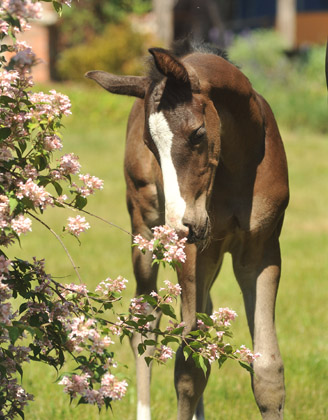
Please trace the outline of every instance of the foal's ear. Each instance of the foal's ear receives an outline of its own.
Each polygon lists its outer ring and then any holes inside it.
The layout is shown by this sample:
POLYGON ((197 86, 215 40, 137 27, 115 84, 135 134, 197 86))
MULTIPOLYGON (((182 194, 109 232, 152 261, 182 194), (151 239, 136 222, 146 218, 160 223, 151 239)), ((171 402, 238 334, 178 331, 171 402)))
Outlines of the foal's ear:
POLYGON ((188 72, 185 66, 175 57, 168 51, 164 49, 160 48, 152 48, 148 50, 153 56, 157 68, 160 73, 167 77, 183 83, 190 83, 188 72))
POLYGON ((134 76, 119 76, 115 75, 102 71, 90 71, 85 74, 85 77, 89 78, 94 80, 105 89, 112 93, 131 96, 136 97, 143 99, 150 83, 148 77, 134 76))

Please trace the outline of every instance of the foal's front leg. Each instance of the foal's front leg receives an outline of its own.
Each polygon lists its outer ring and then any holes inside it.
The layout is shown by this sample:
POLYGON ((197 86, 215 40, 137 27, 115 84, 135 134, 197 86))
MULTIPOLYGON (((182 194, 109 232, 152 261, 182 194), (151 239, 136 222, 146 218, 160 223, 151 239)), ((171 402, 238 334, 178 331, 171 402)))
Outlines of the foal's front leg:
MULTIPOLYGON (((197 255, 196 245, 187 245, 186 250, 187 258, 185 263, 179 273, 179 281, 182 288, 181 304, 182 308, 182 316, 183 320, 186 324, 186 332, 196 328, 196 312, 203 312, 212 313, 212 307, 209 294, 210 288, 220 268, 222 261, 222 256, 220 252, 220 244, 216 243, 210 246, 200 254, 197 255)), ((210 366, 205 377, 203 370, 196 367, 194 360, 190 357, 185 361, 182 346, 177 351, 176 357, 175 370, 175 384, 178 401, 178 420, 205 420, 203 402, 202 396, 208 380, 210 372, 210 366)))
MULTIPOLYGON (((275 326, 275 304, 280 275, 281 265, 279 242, 277 238, 273 238, 265 243, 261 249, 257 249, 257 253, 261 256, 257 261, 252 256, 252 262, 241 261, 240 254, 233 256, 235 273, 243 293, 248 322, 253 341, 254 351, 261 354, 254 364, 254 375, 252 375, 252 385, 255 398, 263 419, 268 420, 283 420, 283 411, 285 396, 283 364, 279 349, 275 326)), ((249 243, 246 247, 253 247, 249 243)))
MULTIPOLYGON (((138 346, 141 342, 141 334, 134 333, 130 341, 132 349, 134 353, 136 366, 137 388, 137 397, 138 401, 137 412, 137 420, 151 420, 150 399, 151 366, 150 368, 145 361, 145 357, 153 356, 154 352, 154 348, 148 346, 144 354, 139 357, 138 350, 138 346)), ((149 252, 142 254, 137 247, 133 247, 132 254, 134 272, 137 284, 136 292, 136 296, 143 294, 148 294, 152 291, 156 291, 156 282, 158 271, 158 265, 151 266, 152 262, 152 254, 149 252)), ((156 319, 151 324, 151 329, 158 327, 160 321, 161 313, 155 313, 156 319)), ((156 337, 150 333, 148 338, 156 340, 156 337)))

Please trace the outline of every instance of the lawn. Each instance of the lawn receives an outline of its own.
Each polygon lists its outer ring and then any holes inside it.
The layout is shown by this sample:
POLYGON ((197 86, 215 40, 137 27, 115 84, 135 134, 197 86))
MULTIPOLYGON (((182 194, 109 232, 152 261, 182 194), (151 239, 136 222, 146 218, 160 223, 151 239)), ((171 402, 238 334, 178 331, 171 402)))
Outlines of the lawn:
MULTIPOLYGON (((327 316, 328 240, 327 197, 328 173, 328 142, 324 136, 299 129, 296 133, 281 129, 289 162, 291 198, 282 235, 283 272, 277 305, 277 324, 279 340, 285 366, 287 396, 285 414, 285 420, 328 419, 328 349, 327 316)), ((61 84, 56 90, 69 94, 73 105, 73 115, 64 121, 64 152, 74 152, 79 155, 83 174, 88 172, 105 180, 105 188, 90 199, 88 210, 128 230, 130 226, 125 204, 123 169, 124 139, 127 115, 132 103, 132 99, 110 95, 97 87, 84 88, 61 84)), ((113 404, 113 412, 103 412, 99 415, 96 407, 69 405, 69 399, 55 382, 57 373, 48 366, 30 365, 25 368, 23 382, 27 390, 35 395, 35 400, 26 410, 26 420, 60 419, 83 420, 98 419, 133 420, 136 404, 134 371, 132 354, 127 341, 117 348, 117 358, 120 363, 118 370, 129 382, 128 394, 123 401, 113 404)), ((134 283, 130 258, 130 237, 121 231, 91 217, 87 217, 92 227, 81 239, 81 245, 73 238, 63 234, 63 239, 79 269, 83 279, 91 290, 103 279, 121 274, 129 280, 129 286, 124 294, 123 311, 134 293, 134 283)), ((259 419, 259 414, 252 395, 248 373, 232 363, 228 363, 220 370, 214 366, 205 395, 207 420, 228 419, 259 419)), ((45 258, 47 270, 64 282, 75 281, 74 272, 64 251, 48 230, 34 222, 33 233, 22 238, 22 248, 12 248, 10 256, 45 258)), ((220 276, 213 289, 214 307, 229 306, 240 314, 234 326, 234 339, 236 343, 250 345, 240 290, 233 277, 230 260, 227 256, 220 276)), ((155 366, 152 385, 152 410, 154 420, 175 420, 175 393, 173 383, 173 361, 166 366, 155 366)), ((70 212, 50 209, 43 217, 59 234, 70 212)), ((170 271, 165 271, 160 278, 175 278, 170 271)))

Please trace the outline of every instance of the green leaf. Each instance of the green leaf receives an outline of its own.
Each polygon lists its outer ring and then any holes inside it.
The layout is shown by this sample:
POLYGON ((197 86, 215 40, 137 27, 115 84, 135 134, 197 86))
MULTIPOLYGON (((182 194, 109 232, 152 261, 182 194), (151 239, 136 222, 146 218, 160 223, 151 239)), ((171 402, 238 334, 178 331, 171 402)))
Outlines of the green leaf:
MULTIPOLYGON (((0 97, 0 103, 7 105, 10 103, 14 103, 16 102, 15 99, 12 98, 8 96, 2 95, 0 97)), ((6 46, 2 45, 1 47, 1 51, 2 53, 2 48, 6 46)))
MULTIPOLYGON (((152 306, 156 306, 157 304, 157 300, 153 297, 149 295, 145 295, 147 294, 143 295, 142 296, 143 300, 148 303, 152 306)), ((137 245, 136 243, 135 245, 137 245)))
POLYGON ((25 149, 26 151, 27 146, 26 141, 20 141, 19 144, 19 148, 20 146, 21 153, 24 153, 25 149))
POLYGON ((218 360, 219 368, 221 368, 226 360, 228 359, 227 356, 221 354, 219 359, 218 360))
POLYGON ((197 341, 193 341, 189 343, 189 346, 195 349, 199 349, 203 347, 202 343, 201 343, 197 341))
POLYGON ((144 340, 144 344, 147 346, 154 346, 156 345, 156 341, 155 340, 147 339, 149 340, 144 340))
POLYGON ((9 326, 7 327, 9 336, 12 343, 13 344, 15 344, 16 340, 19 338, 21 333, 19 328, 11 326, 9 326))
POLYGON ((180 343, 179 339, 175 337, 170 336, 166 336, 162 341, 161 339, 161 343, 164 345, 167 345, 168 343, 173 342, 180 343))
POLYGON ((52 185, 53 185, 58 195, 58 196, 62 195, 63 189, 62 187, 58 182, 52 181, 52 185))
POLYGON ((224 350, 226 354, 231 354, 233 351, 233 347, 230 345, 228 344, 224 346, 224 350))
POLYGON ((75 205, 78 209, 82 210, 87 204, 87 199, 81 196, 82 195, 77 195, 75 201, 75 205))
POLYGON ((174 310, 172 306, 168 304, 162 304, 161 303, 160 308, 164 314, 171 317, 172 318, 176 319, 176 314, 175 316, 174 310))
POLYGON ((6 367, 4 367, 1 363, 0 366, 0 375, 1 377, 5 377, 7 373, 7 371, 6 367))
POLYGON ((201 368, 203 370, 205 377, 207 372, 208 367, 207 365, 208 361, 202 356, 200 355, 199 359, 199 363, 201 368))
POLYGON ((240 361, 239 362, 240 366, 242 367, 252 374, 254 374, 254 371, 252 367, 248 364, 244 362, 240 361))
POLYGON ((24 420, 25 416, 24 418, 24 414, 22 410, 21 410, 16 406, 15 405, 15 410, 20 416, 23 420, 24 420))
POLYGON ((79 400, 77 404, 77 405, 84 404, 88 404, 88 403, 85 397, 82 396, 79 400))
POLYGON ((147 366, 149 366, 153 359, 153 357, 145 357, 145 361, 147 364, 147 366))
POLYGON ((35 158, 34 162, 34 166, 39 170, 37 171, 42 171, 47 167, 48 163, 48 159, 43 155, 39 155, 35 158))
POLYGON ((2 127, 4 128, 0 128, 0 140, 4 140, 9 137, 11 133, 11 129, 8 127, 2 127))
POLYGON ((21 366, 17 363, 16 364, 16 369, 19 373, 22 381, 23 378, 23 370, 21 366))
POLYGON ((196 367, 197 367, 203 370, 204 374, 205 375, 206 375, 207 369, 206 362, 203 356, 198 353, 193 353, 192 357, 195 363, 196 367))
POLYGON ((185 346, 183 349, 183 354, 185 358, 185 360, 187 360, 192 352, 192 348, 188 347, 190 346, 185 346))
POLYGON ((181 335, 184 330, 184 327, 178 327, 180 328, 176 328, 171 331, 171 334, 174 335, 181 335))
POLYGON ((144 343, 140 343, 138 346, 138 354, 141 355, 145 352, 146 348, 146 345, 144 343))
POLYGON ((62 4, 61 4, 57 2, 53 1, 53 4, 54 8, 60 17, 61 17, 62 13, 62 4))
POLYGON ((21 201, 19 200, 15 197, 11 197, 10 199, 9 197, 9 201, 10 211, 13 212, 14 212, 14 211, 19 204, 21 204, 21 201))
POLYGON ((210 316, 204 313, 196 313, 196 318, 204 322, 205 325, 209 326, 213 326, 214 324, 213 320, 210 317, 210 316))

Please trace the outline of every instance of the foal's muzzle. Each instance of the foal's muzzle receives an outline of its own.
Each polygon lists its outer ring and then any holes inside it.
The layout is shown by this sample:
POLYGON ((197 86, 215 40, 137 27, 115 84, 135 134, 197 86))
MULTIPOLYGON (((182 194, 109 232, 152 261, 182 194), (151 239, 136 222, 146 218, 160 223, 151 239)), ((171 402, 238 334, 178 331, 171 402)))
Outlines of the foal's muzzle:
POLYGON ((189 231, 187 238, 188 243, 195 243, 204 242, 207 238, 209 234, 209 218, 207 217, 204 225, 200 226, 195 226, 191 224, 186 224, 184 225, 188 227, 189 231))

